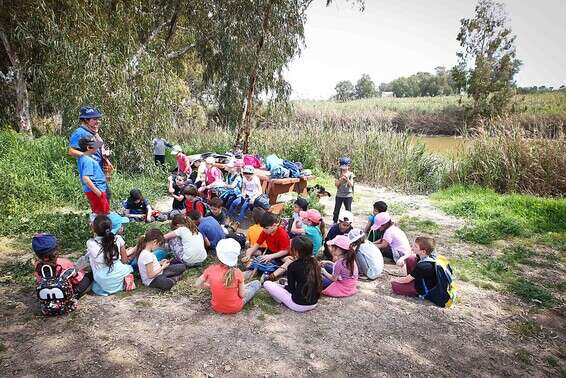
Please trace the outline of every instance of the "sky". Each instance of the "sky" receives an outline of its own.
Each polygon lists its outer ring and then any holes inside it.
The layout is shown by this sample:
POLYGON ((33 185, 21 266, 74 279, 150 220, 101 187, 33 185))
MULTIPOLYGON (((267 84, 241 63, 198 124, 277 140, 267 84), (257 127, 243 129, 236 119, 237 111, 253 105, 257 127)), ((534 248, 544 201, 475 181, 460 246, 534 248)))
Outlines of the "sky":
MULTIPOLYGON (((300 55, 291 62, 285 76, 293 88, 292 99, 327 99, 335 93, 334 88, 337 82, 344 80, 357 81, 363 73, 369 74, 375 83, 388 82, 401 76, 409 76, 420 71, 433 72, 435 66, 453 67, 457 62, 456 53, 459 47, 456 37, 459 31, 460 19, 473 17, 476 1, 466 0, 365 0, 366 7, 364 12, 360 12, 359 8, 344 0, 334 0, 331 6, 325 7, 326 0, 316 0, 308 11, 305 32, 306 46, 300 55)), ((505 7, 510 20, 509 24, 516 35, 517 57, 524 62, 516 80, 519 86, 547 85, 557 88, 566 84, 566 21, 566 0, 499 0, 505 7)))

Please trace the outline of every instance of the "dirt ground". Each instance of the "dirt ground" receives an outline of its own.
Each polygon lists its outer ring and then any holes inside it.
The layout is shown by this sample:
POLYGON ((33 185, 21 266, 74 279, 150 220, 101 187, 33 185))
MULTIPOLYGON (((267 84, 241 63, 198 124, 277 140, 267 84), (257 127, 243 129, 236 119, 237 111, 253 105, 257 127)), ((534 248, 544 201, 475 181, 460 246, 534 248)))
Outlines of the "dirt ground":
MULTIPOLYGON (((217 315, 211 312, 208 293, 191 287, 199 272, 190 272, 171 293, 161 293, 140 287, 132 293, 103 297, 89 295, 81 299, 78 311, 66 317, 45 318, 38 314, 34 292, 0 282, 0 340, 0 376, 113 376, 276 377, 328 376, 332 377, 401 376, 565 376, 565 313, 549 310, 534 310, 516 299, 463 282, 458 282, 461 302, 449 309, 442 309, 418 300, 393 295, 390 290, 390 276, 386 273, 374 281, 360 281, 358 293, 353 297, 342 299, 322 298, 316 310, 303 314, 295 313, 273 302, 264 291, 239 314, 230 316, 217 315), (543 325, 542 332, 530 337, 517 331, 517 325, 535 317, 543 325)), ((359 226, 363 225, 373 202, 379 198, 387 201, 395 218, 409 216, 432 220, 441 227, 436 234, 440 253, 450 257, 468 254, 480 247, 457 241, 453 232, 462 225, 462 221, 446 215, 432 205, 426 196, 410 196, 358 185, 353 210, 359 226)), ((332 213, 333 199, 323 199, 328 214, 332 213)), ((394 265, 386 265, 386 271, 395 272, 394 265)), ((415 238, 415 232, 408 232, 410 238, 415 238)))

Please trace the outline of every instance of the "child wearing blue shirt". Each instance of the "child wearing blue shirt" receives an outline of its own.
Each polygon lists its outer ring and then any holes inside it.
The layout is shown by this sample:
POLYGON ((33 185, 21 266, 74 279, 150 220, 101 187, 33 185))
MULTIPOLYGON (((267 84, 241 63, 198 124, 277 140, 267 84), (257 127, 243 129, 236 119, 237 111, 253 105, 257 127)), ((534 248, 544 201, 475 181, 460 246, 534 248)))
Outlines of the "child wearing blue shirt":
POLYGON ((93 214, 98 215, 107 215, 110 210, 109 202, 107 196, 107 186, 106 177, 99 163, 92 157, 102 145, 102 142, 98 140, 92 135, 83 136, 79 141, 79 147, 83 154, 78 160, 79 177, 83 186, 83 191, 89 202, 93 214))

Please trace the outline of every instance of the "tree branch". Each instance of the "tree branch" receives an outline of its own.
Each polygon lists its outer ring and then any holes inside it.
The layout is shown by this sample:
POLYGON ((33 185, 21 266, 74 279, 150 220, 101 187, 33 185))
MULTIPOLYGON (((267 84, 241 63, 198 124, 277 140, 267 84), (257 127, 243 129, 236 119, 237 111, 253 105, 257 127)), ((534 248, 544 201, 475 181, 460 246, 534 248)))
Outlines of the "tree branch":
POLYGON ((183 56, 187 53, 192 49, 196 47, 196 44, 194 43, 184 47, 179 50, 172 52, 168 53, 166 56, 166 58, 171 60, 179 58, 183 56))

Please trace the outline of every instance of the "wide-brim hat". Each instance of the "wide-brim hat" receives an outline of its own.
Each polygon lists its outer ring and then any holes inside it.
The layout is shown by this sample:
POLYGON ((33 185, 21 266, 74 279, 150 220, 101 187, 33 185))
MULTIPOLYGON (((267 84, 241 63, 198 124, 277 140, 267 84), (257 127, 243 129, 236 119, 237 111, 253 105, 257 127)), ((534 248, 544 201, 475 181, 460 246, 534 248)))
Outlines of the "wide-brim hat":
POLYGON ((357 228, 355 228, 351 230, 347 235, 351 243, 353 243, 359 240, 366 235, 364 233, 361 229, 357 228))
POLYGON ((241 249, 240 245, 235 239, 229 238, 220 240, 217 244, 216 249, 217 256, 220 261, 224 264, 230 267, 235 267, 237 264, 241 249))
POLYGON ((129 218, 121 216, 115 212, 112 212, 108 214, 108 218, 110 219, 112 223, 112 227, 111 232, 115 235, 117 234, 120 229, 122 225, 122 224, 129 223, 129 218))
POLYGON ((80 108, 79 115, 79 119, 97 119, 102 118, 103 114, 97 109, 95 107, 89 106, 84 106, 80 108))

